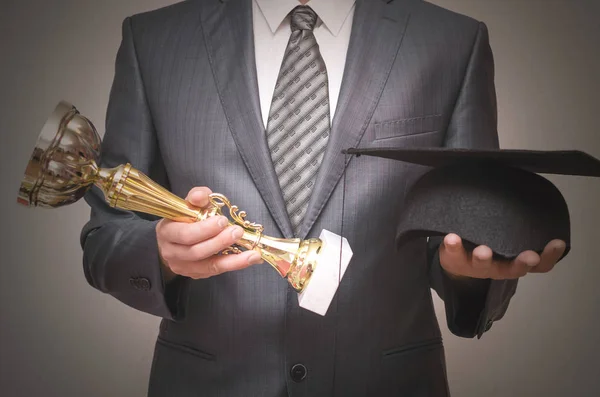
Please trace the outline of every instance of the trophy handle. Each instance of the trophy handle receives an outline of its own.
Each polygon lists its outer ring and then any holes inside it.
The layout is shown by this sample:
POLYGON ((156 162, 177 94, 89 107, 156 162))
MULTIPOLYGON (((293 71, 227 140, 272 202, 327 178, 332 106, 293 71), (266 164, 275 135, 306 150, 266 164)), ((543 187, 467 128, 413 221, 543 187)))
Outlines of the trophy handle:
MULTIPOLYGON (((255 238, 253 239, 253 243, 249 249, 254 250, 260 242, 264 228, 262 225, 251 222, 245 219, 247 215, 245 211, 238 212, 239 208, 235 205, 232 205, 228 199, 224 195, 217 193, 213 193, 209 195, 209 200, 212 206, 220 215, 224 215, 222 211, 222 207, 227 207, 231 218, 233 219, 234 223, 240 226, 245 230, 255 233, 255 238)), ((222 254, 241 253, 242 251, 238 248, 234 246, 231 246, 221 252, 222 254)))

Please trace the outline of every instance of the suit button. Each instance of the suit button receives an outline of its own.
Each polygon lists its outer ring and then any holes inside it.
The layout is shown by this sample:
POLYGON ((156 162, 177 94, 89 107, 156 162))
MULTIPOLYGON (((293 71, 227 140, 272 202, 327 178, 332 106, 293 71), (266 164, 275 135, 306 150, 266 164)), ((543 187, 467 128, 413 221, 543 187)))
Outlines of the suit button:
POLYGON ((147 291, 151 289, 151 285, 150 281, 146 278, 130 278, 130 283, 135 289, 143 291, 147 291))
POLYGON ((291 369, 290 373, 291 377, 295 382, 299 382, 303 381, 306 377, 307 373, 307 370, 305 366, 301 364, 295 364, 291 369))

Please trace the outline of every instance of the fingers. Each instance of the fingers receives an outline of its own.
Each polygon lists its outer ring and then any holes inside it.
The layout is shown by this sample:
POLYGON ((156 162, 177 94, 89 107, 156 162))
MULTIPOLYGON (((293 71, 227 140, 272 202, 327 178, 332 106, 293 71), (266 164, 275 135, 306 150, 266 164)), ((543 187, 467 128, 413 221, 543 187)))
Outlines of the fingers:
POLYGON ((172 222, 167 220, 162 220, 157 227, 157 234, 160 255, 165 265, 172 273, 196 279, 216 276, 225 272, 243 269, 251 265, 264 262, 259 253, 254 251, 247 251, 239 254, 219 255, 223 250, 235 244, 243 235, 243 229, 238 226, 231 226, 223 228, 218 224, 218 217, 213 217, 206 220, 192 224, 172 222), (178 241, 182 241, 185 243, 179 243, 168 240, 173 237, 178 241), (200 239, 198 243, 184 244, 192 241, 196 241, 200 239), (193 238, 187 236, 194 234, 193 238))
POLYGON ((215 236, 193 245, 180 245, 174 244, 169 248, 172 250, 172 254, 180 261, 189 261, 191 262, 203 260, 219 253, 237 242, 243 236, 243 229, 238 226, 233 226, 227 228, 215 236))
POLYGON ((439 248, 440 261, 445 270, 452 275, 460 277, 487 278, 498 280, 521 278, 529 273, 541 273, 550 272, 563 254, 566 246, 564 241, 554 240, 548 243, 541 255, 531 250, 520 253, 513 261, 494 259, 493 252, 489 247, 482 245, 475 247, 470 254, 465 250, 459 236, 451 233, 445 236, 443 243, 439 248))
POLYGON ((566 247, 565 241, 560 240, 552 240, 544 249, 541 255, 533 251, 525 251, 520 254, 512 261, 504 261, 497 264, 494 274, 494 278, 499 279, 513 279, 522 277, 530 273, 546 273, 552 270, 563 254, 566 247))
POLYGON ((559 261, 563 254, 566 248, 565 242, 561 240, 553 240, 548 243, 543 251, 540 256, 539 264, 530 270, 531 273, 544 273, 548 272, 554 268, 555 264, 559 261))
POLYGON ((167 220, 161 222, 159 231, 159 236, 166 242, 183 245, 193 245, 214 237, 223 231, 228 225, 228 219, 223 216, 212 216, 203 221, 191 223, 176 222, 167 220))
POLYGON ((173 226, 174 231, 169 230, 178 240, 175 241, 164 238, 162 242, 162 256, 167 262, 174 261, 194 262, 203 260, 211 256, 219 253, 228 247, 236 243, 243 235, 243 229, 238 226, 233 226, 222 229, 218 226, 210 225, 206 228, 202 228, 201 224, 209 221, 211 219, 194 224, 186 225, 187 224, 167 225, 168 226, 173 226), (200 226, 194 228, 184 226, 200 226), (187 231, 190 235, 185 235, 187 231), (188 236, 193 234, 193 238, 188 236))
POLYGON ((493 253, 491 249, 486 246, 480 245, 475 248, 472 252, 471 257, 471 262, 473 269, 479 273, 482 277, 489 275, 493 265, 493 253))
POLYGON ((463 246, 461 238, 455 234, 451 233, 445 236, 442 246, 440 248, 440 260, 447 271, 452 274, 458 276, 478 278, 488 278, 493 268, 494 263, 493 259, 493 252, 489 247, 481 245, 469 252, 463 246))
POLYGON ((445 236, 443 243, 443 248, 445 249, 446 255, 450 258, 462 259, 466 259, 466 252, 463 247, 461 238, 455 234, 449 234, 445 236))
POLYGON ((253 265, 261 263, 262 261, 261 255, 254 251, 247 251, 239 254, 223 255, 215 255, 203 260, 195 262, 178 262, 171 267, 174 272, 178 274, 195 279, 207 278, 216 276, 226 272, 241 270, 253 265))
MULTIPOLYGON (((161 261, 169 273, 195 278, 211 277, 226 272, 242 269, 251 265, 263 262, 260 253, 252 251, 244 252, 239 254, 221 255, 222 251, 234 245, 242 238, 244 231, 240 226, 230 225, 228 218, 221 216, 212 216, 202 221, 193 223, 179 222, 163 219, 156 226, 157 240, 161 261)), ((186 198, 191 205, 201 208, 209 205, 209 196, 213 192, 205 187, 197 187, 190 190, 186 198)))
POLYGON ((533 251, 524 251, 518 255, 513 261, 505 260, 500 260, 494 261, 490 274, 490 278, 498 280, 509 279, 514 279, 522 277, 528 274, 539 262, 539 255, 533 251))
POLYGON ((467 253, 462 244, 461 238, 457 234, 450 233, 445 236, 442 244, 440 245, 439 250, 440 262, 446 271, 452 275, 459 276, 469 276, 470 273, 466 266, 469 262, 469 258, 467 253))

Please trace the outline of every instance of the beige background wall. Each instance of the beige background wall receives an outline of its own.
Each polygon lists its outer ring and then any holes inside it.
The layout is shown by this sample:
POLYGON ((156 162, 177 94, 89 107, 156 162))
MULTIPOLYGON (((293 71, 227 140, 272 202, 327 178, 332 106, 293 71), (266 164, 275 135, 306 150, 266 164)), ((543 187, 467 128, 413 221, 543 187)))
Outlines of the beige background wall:
MULTIPOLYGON (((174 2, 167 0, 4 0, 0 2, 0 165, 2 237, 0 241, 0 396, 116 396, 139 397, 144 396, 158 319, 133 311, 87 286, 82 271, 78 234, 89 213, 84 201, 61 210, 30 210, 16 206, 15 199, 22 172, 40 128, 57 101, 64 98, 72 102, 103 131, 104 117, 123 17, 174 2)), ((598 223, 600 219, 600 180, 552 176, 571 207, 573 250, 553 273, 524 279, 507 315, 481 340, 464 340, 451 336, 445 327, 441 303, 436 300, 447 348, 450 383, 455 396, 570 396, 600 396, 600 289, 600 273, 598 223)), ((496 59, 501 145, 506 148, 557 149, 583 149, 600 159, 599 119, 600 109, 600 2, 594 0, 434 0, 438 4, 487 22, 496 59)))

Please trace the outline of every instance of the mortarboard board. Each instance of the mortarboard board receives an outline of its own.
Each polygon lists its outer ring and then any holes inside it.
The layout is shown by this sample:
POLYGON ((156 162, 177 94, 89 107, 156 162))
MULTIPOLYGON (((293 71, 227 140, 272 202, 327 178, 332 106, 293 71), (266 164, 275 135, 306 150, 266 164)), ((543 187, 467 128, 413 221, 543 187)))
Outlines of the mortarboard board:
POLYGON ((418 237, 442 236, 451 233, 457 233, 469 249, 481 244, 490 247, 496 256, 511 259, 527 249, 540 253, 551 239, 562 239, 567 244, 563 257, 570 251, 570 218, 567 203, 557 187, 539 174, 551 174, 596 177, 600 177, 600 160, 578 150, 554 151, 500 149, 473 149, 428 147, 423 148, 352 148, 342 151, 347 154, 372 156, 431 167, 419 177, 407 192, 397 231, 397 244, 402 245, 405 241, 418 237))

